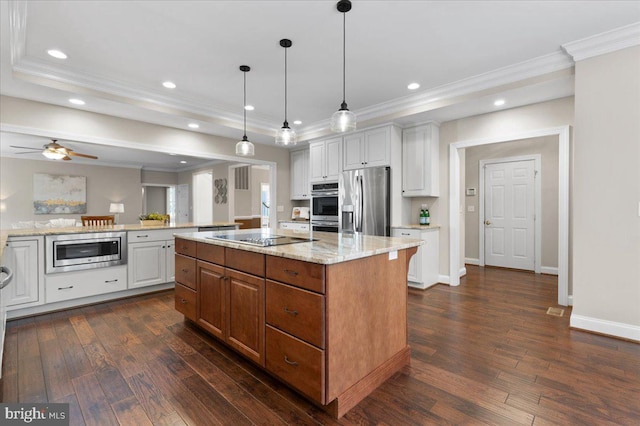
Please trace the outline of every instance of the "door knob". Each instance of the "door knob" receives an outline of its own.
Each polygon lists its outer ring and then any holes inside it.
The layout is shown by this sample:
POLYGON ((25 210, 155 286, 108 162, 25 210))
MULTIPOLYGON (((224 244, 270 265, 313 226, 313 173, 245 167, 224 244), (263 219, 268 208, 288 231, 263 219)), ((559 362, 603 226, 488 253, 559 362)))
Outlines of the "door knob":
POLYGON ((485 223, 485 225, 489 225, 492 223, 488 220, 486 220, 485 223))

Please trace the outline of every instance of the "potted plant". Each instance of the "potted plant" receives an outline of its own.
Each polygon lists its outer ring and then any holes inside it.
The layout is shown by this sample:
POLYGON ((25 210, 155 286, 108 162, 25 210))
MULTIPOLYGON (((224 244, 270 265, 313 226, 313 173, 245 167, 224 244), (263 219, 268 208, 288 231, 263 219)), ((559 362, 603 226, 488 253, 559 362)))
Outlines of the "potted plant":
POLYGON ((156 213, 151 213, 149 214, 142 214, 139 216, 140 222, 142 226, 160 226, 165 224, 169 222, 169 215, 160 214, 156 213))

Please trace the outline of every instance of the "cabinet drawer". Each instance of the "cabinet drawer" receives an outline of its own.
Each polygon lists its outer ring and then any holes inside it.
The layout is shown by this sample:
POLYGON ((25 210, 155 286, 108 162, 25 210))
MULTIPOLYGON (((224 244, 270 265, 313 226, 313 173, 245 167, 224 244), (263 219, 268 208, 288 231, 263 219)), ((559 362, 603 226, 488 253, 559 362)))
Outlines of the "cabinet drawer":
POLYGON ((212 263, 220 265, 224 265, 225 259, 225 248, 221 246, 210 244, 198 242, 196 251, 198 259, 206 261, 212 263))
POLYGON ((225 257, 224 261, 226 267, 258 276, 263 277, 265 276, 265 255, 253 252, 229 248, 225 248, 225 257))
POLYGON ((127 289, 127 271, 126 266, 116 266, 118 267, 103 268, 85 271, 71 272, 45 276, 45 285, 46 303, 56 302, 108 293, 127 289))
POLYGON ((175 237, 175 249, 176 253, 182 254, 187 256, 196 257, 196 247, 197 243, 194 241, 188 240, 181 238, 175 237))
POLYGON ((324 265, 273 256, 267 256, 266 263, 266 277, 278 281, 324 294, 325 290, 325 269, 324 265))
POLYGON ((324 296, 294 287, 267 280, 266 295, 266 319, 267 323, 316 346, 324 349, 324 296))
POLYGON ((421 230, 417 229, 395 229, 393 230, 392 231, 392 236, 395 237, 421 239, 421 230))
POLYGON ((180 284, 175 284, 175 309, 183 314, 187 318, 193 321, 196 321, 196 292, 180 284))
POLYGON ((178 254, 175 254, 175 281, 185 286, 195 290, 196 288, 196 260, 193 258, 178 254))
POLYGON ((271 372, 282 379, 295 388, 315 401, 324 404, 325 392, 325 359, 323 351, 298 339, 267 325, 266 330, 266 368, 271 372))

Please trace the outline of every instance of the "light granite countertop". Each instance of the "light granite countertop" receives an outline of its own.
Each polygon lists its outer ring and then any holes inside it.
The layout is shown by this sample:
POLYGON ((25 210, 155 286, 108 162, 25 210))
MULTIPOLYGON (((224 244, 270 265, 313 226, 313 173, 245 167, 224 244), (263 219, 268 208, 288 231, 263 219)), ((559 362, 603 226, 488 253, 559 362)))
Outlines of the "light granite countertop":
POLYGON ((436 224, 427 225, 413 224, 408 224, 410 225, 405 225, 393 226, 390 228, 395 229, 412 229, 427 230, 431 230, 440 229, 442 225, 436 224))
POLYGON ((421 240, 415 239, 386 237, 355 234, 346 234, 322 232, 313 232, 303 233, 286 230, 268 230, 271 234, 295 237, 311 238, 315 241, 276 246, 264 247, 229 241, 207 239, 207 237, 224 234, 248 234, 260 232, 254 228, 244 230, 215 232, 177 233, 179 237, 200 242, 265 254, 321 264, 333 264, 419 246, 425 243, 421 240))
POLYGON ((232 226, 241 224, 233 222, 215 222, 200 224, 191 223, 177 224, 165 224, 158 226, 143 226, 140 224, 125 224, 109 226, 101 226, 95 227, 85 226, 38 228, 6 229, 0 231, 0 260, 1 260, 8 237, 40 236, 51 235, 84 233, 126 231, 153 230, 173 229, 178 230, 186 228, 190 228, 218 226, 232 226))

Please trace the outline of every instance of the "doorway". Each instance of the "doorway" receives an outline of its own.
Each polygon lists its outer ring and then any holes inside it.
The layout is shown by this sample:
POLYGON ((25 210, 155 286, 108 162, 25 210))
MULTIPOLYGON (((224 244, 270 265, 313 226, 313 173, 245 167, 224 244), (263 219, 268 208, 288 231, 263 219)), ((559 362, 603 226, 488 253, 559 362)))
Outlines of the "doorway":
POLYGON ((479 228, 480 266, 495 266, 532 271, 540 274, 541 266, 541 155, 525 155, 516 157, 481 160, 479 164, 479 228))
POLYGON ((207 170, 198 173, 194 173, 192 178, 193 184, 193 219, 196 224, 212 223, 213 219, 213 170, 207 170))
POLYGON ((462 244, 460 228, 463 204, 461 199, 460 150, 470 147, 545 136, 557 136, 558 140, 558 241, 558 304, 565 306, 569 305, 569 296, 568 292, 569 282, 568 278, 569 272, 569 166, 570 126, 565 126, 534 130, 502 136, 496 136, 479 139, 454 142, 449 145, 449 285, 456 286, 460 284, 461 248, 462 244))

